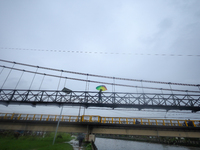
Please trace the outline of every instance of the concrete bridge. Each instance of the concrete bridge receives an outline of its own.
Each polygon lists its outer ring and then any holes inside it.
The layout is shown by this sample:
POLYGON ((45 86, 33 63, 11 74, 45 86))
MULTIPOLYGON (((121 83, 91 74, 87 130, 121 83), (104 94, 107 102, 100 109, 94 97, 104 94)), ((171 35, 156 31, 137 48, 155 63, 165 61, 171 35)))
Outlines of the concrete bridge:
MULTIPOLYGON (((172 137, 179 137, 196 138, 200 138, 200 129, 199 120, 191 120, 192 126, 185 120, 180 120, 158 119, 134 118, 111 117, 89 116, 68 116, 62 115, 60 119, 60 124, 57 132, 73 132, 77 133, 100 134, 105 134, 128 135, 140 135, 149 136, 172 137)), ((16 130, 39 131, 55 131, 56 129, 57 122, 59 119, 59 115, 51 115, 17 114, 0 114, 0 130, 16 130)))

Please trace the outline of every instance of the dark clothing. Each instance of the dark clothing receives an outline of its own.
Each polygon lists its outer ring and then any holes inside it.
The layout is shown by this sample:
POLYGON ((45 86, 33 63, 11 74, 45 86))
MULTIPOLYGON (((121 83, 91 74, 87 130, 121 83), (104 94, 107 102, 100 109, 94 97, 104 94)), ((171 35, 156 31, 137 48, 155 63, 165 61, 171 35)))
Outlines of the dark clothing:
POLYGON ((102 95, 101 97, 102 90, 100 90, 99 93, 99 101, 103 100, 102 99, 102 95))
POLYGON ((136 118, 136 124, 140 124, 140 123, 136 118))
POLYGON ((84 135, 83 134, 79 134, 77 138, 77 139, 79 142, 79 146, 80 148, 84 139, 84 135))
POLYGON ((81 147, 83 140, 84 139, 80 139, 79 142, 79 147, 81 147))
POLYGON ((187 123, 189 124, 187 125, 193 127, 193 125, 192 121, 188 121, 187 123))

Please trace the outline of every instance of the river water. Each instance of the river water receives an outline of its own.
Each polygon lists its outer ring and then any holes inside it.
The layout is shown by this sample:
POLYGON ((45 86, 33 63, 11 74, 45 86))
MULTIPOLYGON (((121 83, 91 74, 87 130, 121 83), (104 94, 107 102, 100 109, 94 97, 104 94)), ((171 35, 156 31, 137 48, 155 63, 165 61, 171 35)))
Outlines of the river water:
POLYGON ((172 145, 160 144, 144 142, 132 141, 123 140, 115 139, 100 138, 96 138, 95 143, 96 147, 97 145, 98 150, 200 150, 200 148, 196 147, 190 147, 180 146, 172 145))

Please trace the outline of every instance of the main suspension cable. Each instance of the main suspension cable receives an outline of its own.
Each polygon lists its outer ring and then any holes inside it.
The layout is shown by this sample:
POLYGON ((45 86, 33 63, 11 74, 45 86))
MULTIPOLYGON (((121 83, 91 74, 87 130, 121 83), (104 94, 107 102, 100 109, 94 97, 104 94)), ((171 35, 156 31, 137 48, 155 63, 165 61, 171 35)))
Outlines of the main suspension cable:
MULTIPOLYGON (((71 71, 62 70, 58 69, 51 68, 38 66, 27 64, 15 62, 4 60, 0 59, 0 61, 10 63, 15 63, 19 65, 27 66, 32 67, 38 67, 42 69, 52 70, 55 71, 60 71, 58 72, 62 71, 68 73, 81 75, 88 76, 86 75, 90 76, 102 78, 106 78, 113 79, 113 77, 101 75, 89 74, 77 72, 71 71)), ((170 83, 172 85, 190 86, 195 86, 199 87, 200 85, 198 84, 193 84, 177 83, 168 82, 154 81, 146 80, 142 80, 142 82, 154 83, 163 84, 168 84, 170 83)), ((116 77, 115 78, 115 79, 120 80, 133 81, 137 82, 141 82, 141 80, 137 79, 122 78, 116 77)))
MULTIPOLYGON (((127 87, 142 88, 150 89, 155 90, 160 90, 160 88, 150 87, 135 86, 131 85, 121 84, 115 84, 107 82, 103 82, 99 81, 89 80, 89 82, 97 83, 101 84, 105 84, 119 86, 127 87)), ((24 71, 30 73, 38 74, 42 75, 46 74, 44 75, 54 77, 61 78, 66 78, 66 77, 56 75, 48 74, 37 72, 25 70, 16 68, 9 67, 0 65, 0 67, 4 67, 6 68, 20 71, 24 71)), ((75 80, 80 81, 88 82, 88 80, 75 78, 69 77, 67 77, 67 79, 75 80)), ((185 92, 186 90, 171 89, 167 89, 163 88, 162 90, 171 91, 171 90, 179 92, 185 92)), ((189 91, 187 92, 200 93, 200 91, 189 91)))

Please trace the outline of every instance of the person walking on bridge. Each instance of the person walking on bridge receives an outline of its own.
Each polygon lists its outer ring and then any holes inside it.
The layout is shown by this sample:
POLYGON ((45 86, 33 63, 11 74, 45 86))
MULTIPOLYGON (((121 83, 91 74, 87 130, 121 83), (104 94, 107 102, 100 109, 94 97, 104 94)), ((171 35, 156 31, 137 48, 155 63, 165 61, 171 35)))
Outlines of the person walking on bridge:
POLYGON ((99 102, 103 101, 102 100, 102 95, 101 97, 102 92, 102 88, 99 92, 99 102))
POLYGON ((98 95, 99 103, 102 102, 102 91, 106 91, 107 90, 106 86, 102 85, 98 86, 97 85, 96 89, 99 90, 98 95))

